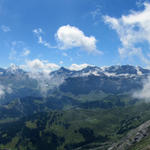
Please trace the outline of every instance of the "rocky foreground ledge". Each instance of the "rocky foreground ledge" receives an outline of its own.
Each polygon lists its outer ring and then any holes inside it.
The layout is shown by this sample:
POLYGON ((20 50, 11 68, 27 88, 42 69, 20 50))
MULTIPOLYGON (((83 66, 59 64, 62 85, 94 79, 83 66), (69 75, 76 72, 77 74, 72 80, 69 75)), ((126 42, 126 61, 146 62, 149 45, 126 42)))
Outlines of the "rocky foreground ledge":
POLYGON ((143 138, 144 138, 150 135, 150 120, 146 122, 141 125, 135 129, 134 129, 127 134, 127 136, 122 139, 117 143, 113 144, 110 148, 107 149, 110 150, 126 150, 130 149, 130 147, 139 142, 143 140, 143 138))

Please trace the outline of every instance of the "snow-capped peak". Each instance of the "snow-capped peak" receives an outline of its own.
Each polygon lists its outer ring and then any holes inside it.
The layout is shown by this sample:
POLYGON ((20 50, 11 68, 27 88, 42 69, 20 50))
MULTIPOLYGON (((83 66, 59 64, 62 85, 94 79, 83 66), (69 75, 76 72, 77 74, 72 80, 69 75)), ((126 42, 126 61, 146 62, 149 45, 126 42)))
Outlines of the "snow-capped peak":
POLYGON ((20 72, 24 72, 20 67, 14 64, 11 64, 9 68, 6 69, 7 72, 15 73, 20 72))
POLYGON ((13 64, 11 64, 9 68, 13 71, 15 71, 19 69, 19 67, 17 65, 13 64))

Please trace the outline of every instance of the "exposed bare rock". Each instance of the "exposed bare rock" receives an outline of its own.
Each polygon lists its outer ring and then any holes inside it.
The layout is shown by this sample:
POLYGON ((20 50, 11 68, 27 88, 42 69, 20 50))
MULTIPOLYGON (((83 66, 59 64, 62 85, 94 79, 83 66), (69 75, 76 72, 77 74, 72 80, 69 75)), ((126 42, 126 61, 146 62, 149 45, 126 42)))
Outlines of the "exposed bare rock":
POLYGON ((150 127, 150 120, 146 122, 141 125, 137 128, 131 131, 127 134, 127 136, 122 139, 117 143, 113 144, 110 148, 107 149, 109 150, 126 150, 128 149, 133 145, 139 142, 145 137, 149 135, 150 135, 149 129, 150 127))

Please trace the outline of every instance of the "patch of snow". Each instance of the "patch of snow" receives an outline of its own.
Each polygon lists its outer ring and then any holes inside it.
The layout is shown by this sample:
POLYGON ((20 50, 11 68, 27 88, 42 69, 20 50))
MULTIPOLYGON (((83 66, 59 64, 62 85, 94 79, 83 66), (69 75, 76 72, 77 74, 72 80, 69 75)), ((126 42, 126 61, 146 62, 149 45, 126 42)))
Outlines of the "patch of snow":
POLYGON ((139 69, 139 67, 136 67, 137 73, 139 75, 143 75, 143 74, 139 69))
POLYGON ((104 72, 105 75, 109 77, 112 76, 117 76, 116 73, 114 73, 104 72))

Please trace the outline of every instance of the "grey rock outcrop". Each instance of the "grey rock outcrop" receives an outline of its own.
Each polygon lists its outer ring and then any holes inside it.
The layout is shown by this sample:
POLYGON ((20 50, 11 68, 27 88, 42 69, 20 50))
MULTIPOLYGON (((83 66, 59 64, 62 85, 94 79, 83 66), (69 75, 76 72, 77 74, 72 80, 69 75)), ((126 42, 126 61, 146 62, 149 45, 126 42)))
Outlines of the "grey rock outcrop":
POLYGON ((107 149, 110 150, 126 150, 128 149, 133 145, 141 141, 142 139, 150 134, 149 130, 150 126, 150 120, 146 122, 139 126, 138 128, 134 129, 127 134, 127 136, 122 139, 117 143, 113 144, 110 148, 107 149))

